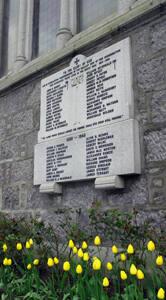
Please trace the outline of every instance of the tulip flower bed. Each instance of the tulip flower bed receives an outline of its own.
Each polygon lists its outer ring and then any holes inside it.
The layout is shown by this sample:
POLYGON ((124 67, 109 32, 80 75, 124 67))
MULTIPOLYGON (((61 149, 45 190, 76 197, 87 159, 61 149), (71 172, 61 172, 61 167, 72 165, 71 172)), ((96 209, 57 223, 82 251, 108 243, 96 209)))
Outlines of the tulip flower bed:
POLYGON ((93 240, 93 247, 90 247, 86 239, 78 243, 71 239, 64 245, 61 253, 61 257, 53 256, 40 256, 35 239, 29 238, 23 242, 18 241, 11 244, 7 242, 3 242, 1 247, 0 288, 1 300, 25 299, 42 300, 109 300, 148 300, 165 299, 166 277, 166 266, 164 258, 159 251, 152 240, 148 241, 139 249, 129 242, 126 248, 122 250, 116 245, 109 245, 111 254, 105 262, 102 258, 102 242, 101 238, 98 234, 93 240))

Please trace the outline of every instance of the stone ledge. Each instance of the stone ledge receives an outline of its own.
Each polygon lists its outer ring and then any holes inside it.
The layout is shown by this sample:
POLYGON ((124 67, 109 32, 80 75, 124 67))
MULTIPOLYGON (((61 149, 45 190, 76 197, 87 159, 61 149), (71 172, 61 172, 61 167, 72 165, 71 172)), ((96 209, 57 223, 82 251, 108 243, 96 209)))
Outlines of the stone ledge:
POLYGON ((119 27, 128 24, 140 16, 150 11, 160 5, 165 3, 166 5, 166 0, 147 0, 147 1, 133 5, 125 14, 113 14, 109 17, 106 18, 101 22, 76 35, 70 40, 66 44, 64 48, 60 50, 51 51, 46 55, 33 60, 26 65, 19 71, 16 73, 11 73, 4 77, 0 79, 0 92, 6 89, 10 86, 14 85, 18 82, 32 75, 37 73, 43 69, 57 62, 79 50, 84 47, 100 38, 104 37, 109 33, 116 31, 119 27))

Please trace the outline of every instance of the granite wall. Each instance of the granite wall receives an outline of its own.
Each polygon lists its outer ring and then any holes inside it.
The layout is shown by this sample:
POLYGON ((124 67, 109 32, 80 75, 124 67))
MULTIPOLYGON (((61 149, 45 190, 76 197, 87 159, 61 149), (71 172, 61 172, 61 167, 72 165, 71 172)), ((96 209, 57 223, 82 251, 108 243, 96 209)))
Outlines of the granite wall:
POLYGON ((40 194, 38 186, 33 186, 33 154, 34 146, 37 142, 37 134, 39 130, 40 116, 40 82, 42 78, 67 66, 72 57, 68 57, 57 65, 51 67, 1 93, 0 98, 0 210, 13 215, 34 215, 56 225, 66 214, 71 213, 73 219, 79 218, 83 223, 87 223, 87 209, 94 205, 97 201, 101 201, 101 208, 117 208, 128 210, 135 208, 139 211, 140 221, 150 215, 158 222, 165 220, 166 210, 166 16, 159 10, 155 12, 138 19, 114 32, 83 49, 80 53, 88 56, 128 36, 131 38, 133 74, 133 81, 135 108, 135 115, 140 124, 140 131, 142 166, 142 175, 125 176, 125 189, 113 191, 103 191, 95 190, 93 180, 79 182, 63 183, 63 196, 40 194), (74 209, 70 213, 69 208, 74 209))

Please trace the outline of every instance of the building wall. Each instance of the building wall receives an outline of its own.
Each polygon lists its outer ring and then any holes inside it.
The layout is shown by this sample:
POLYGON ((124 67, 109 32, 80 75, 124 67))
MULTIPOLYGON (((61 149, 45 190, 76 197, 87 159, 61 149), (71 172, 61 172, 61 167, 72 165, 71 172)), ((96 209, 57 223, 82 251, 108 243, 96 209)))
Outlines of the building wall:
POLYGON ((51 222, 56 225, 67 214, 71 214, 73 220, 80 220, 83 224, 87 222, 87 209, 94 205, 99 200, 102 208, 117 208, 128 210, 137 209, 140 213, 140 221, 149 215, 157 221, 163 222, 166 211, 166 90, 166 17, 161 9, 157 9, 127 24, 99 39, 83 48, 77 53, 70 54, 64 59, 54 64, 2 91, 0 97, 0 210, 13 215, 34 216, 41 217, 47 222, 51 222), (142 163, 142 175, 125 176, 125 189, 112 191, 94 190, 94 180, 64 183, 62 196, 39 194, 39 186, 33 186, 33 154, 34 146, 37 142, 37 135, 40 123, 40 83, 41 79, 67 66, 74 55, 81 54, 88 56, 130 35, 131 40, 133 75, 133 82, 135 109, 135 115, 140 124, 141 157, 142 163))

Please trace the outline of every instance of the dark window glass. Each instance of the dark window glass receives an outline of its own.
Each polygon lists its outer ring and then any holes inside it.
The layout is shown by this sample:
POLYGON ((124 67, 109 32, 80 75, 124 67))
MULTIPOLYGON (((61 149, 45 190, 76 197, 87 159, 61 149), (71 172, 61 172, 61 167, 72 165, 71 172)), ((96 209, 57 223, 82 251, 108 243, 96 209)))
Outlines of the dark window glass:
POLYGON ((39 5, 39 21, 38 42, 38 55, 40 55, 47 52, 48 50, 53 49, 55 48, 56 44, 56 34, 59 27, 60 15, 60 0, 40 0, 39 5))
POLYGON ((79 10, 81 11, 79 12, 80 18, 80 31, 81 31, 96 23, 97 22, 110 15, 117 10, 118 0, 80 0, 79 10))
POLYGON ((4 10, 3 31, 3 35, 2 56, 3 57, 2 64, 2 70, 3 74, 7 73, 12 69, 16 58, 17 45, 17 41, 18 21, 19 1, 20 0, 6 0, 5 3, 4 10))
POLYGON ((34 3, 33 21, 33 25, 32 42, 32 59, 38 56, 39 37, 39 6, 40 0, 35 0, 34 3))

